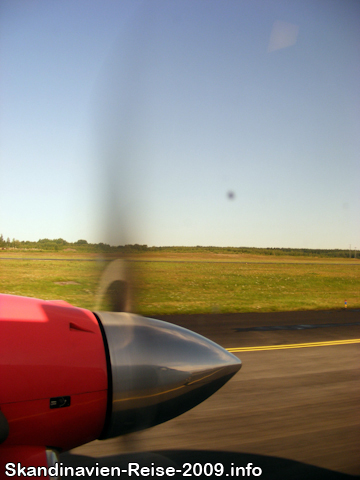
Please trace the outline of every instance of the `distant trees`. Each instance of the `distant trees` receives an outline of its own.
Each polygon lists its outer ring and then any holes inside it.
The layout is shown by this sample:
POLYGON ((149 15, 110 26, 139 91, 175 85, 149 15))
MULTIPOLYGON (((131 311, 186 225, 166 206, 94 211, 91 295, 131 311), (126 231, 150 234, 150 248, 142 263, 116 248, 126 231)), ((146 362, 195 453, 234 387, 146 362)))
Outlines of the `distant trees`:
POLYGON ((3 234, 0 234, 0 248, 14 248, 33 249, 49 251, 60 251, 65 249, 65 247, 76 247, 76 250, 84 252, 98 252, 115 253, 134 254, 148 252, 179 253, 199 253, 230 254, 239 255, 243 254, 260 255, 317 257, 322 258, 326 257, 349 258, 349 250, 333 249, 275 248, 235 247, 197 246, 190 247, 178 246, 164 246, 158 247, 154 246, 150 247, 145 244, 130 244, 114 246, 104 243, 92 244, 84 239, 80 239, 75 242, 68 242, 62 238, 54 239, 43 238, 36 242, 26 241, 20 241, 13 238, 11 242, 9 237, 5 240, 3 234))
POLYGON ((144 251, 148 250, 148 246, 146 244, 142 245, 138 244, 133 244, 135 245, 127 245, 124 247, 130 250, 140 251, 144 251))
POLYGON ((68 245, 68 242, 65 240, 61 238, 59 238, 53 241, 58 245, 68 245))
POLYGON ((0 247, 3 248, 14 248, 19 246, 20 244, 20 242, 14 238, 11 241, 9 236, 8 238, 7 236, 6 242, 3 235, 4 234, 0 234, 0 247))

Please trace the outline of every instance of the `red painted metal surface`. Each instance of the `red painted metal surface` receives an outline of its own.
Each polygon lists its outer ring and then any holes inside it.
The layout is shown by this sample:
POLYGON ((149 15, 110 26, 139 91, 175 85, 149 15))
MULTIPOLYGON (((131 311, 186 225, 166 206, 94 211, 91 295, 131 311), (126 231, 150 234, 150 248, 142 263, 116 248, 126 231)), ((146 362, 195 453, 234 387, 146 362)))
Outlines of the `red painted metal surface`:
POLYGON ((22 473, 27 473, 27 471, 21 471, 22 466, 27 466, 38 467, 47 466, 46 448, 39 446, 25 446, 21 445, 16 447, 0 447, 0 479, 18 478, 23 477, 22 473), (20 470, 20 476, 17 475, 19 466, 20 470), (13 474, 15 470, 16 475, 13 474), (5 466, 9 463, 8 467, 5 466))
POLYGON ((9 436, 0 447, 2 453, 6 447, 18 445, 45 446, 68 449, 96 438, 100 435, 105 419, 108 387, 106 357, 101 332, 95 316, 89 311, 73 307, 65 302, 50 302, 29 298, 6 295, 0 295, 0 408, 9 423, 9 436), (70 396, 70 405, 62 408, 50 408, 50 398, 70 396))

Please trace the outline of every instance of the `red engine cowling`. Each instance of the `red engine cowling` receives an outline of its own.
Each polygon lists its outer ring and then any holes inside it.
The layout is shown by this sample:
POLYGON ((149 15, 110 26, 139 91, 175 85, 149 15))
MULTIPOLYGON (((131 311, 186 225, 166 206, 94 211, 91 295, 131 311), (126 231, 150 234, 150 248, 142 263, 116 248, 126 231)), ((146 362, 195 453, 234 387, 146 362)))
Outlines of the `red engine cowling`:
POLYGON ((29 298, 6 295, 0 295, 0 377, 1 381, 0 394, 0 408, 9 425, 9 433, 1 448, 22 445, 55 447, 59 449, 69 449, 98 437, 101 433, 104 423, 107 405, 108 377, 104 343, 99 325, 94 315, 89 311, 73 307, 65 302, 50 302, 29 298))
POLYGON ((0 294, 0 478, 9 478, 5 475, 6 465, 50 466, 54 461, 53 452, 67 450, 98 438, 108 438, 143 429, 171 419, 203 401, 230 379, 241 368, 241 362, 234 356, 208 339, 175 325, 126 313, 91 312, 60 301, 48 301, 0 294))

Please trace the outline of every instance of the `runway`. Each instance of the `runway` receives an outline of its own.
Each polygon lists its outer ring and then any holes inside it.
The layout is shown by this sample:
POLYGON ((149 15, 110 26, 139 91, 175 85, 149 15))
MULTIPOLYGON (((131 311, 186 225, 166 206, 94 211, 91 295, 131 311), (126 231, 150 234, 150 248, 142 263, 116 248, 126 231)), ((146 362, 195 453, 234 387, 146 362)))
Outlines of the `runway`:
MULTIPOLYGON (((232 350, 259 347, 253 350, 236 353, 243 363, 242 369, 217 393, 194 409, 175 419, 146 431, 113 440, 92 442, 60 457, 64 464, 72 465, 96 461, 103 465, 120 464, 128 461, 157 462, 178 465, 185 462, 215 463, 221 462, 227 465, 246 465, 250 462, 262 470, 261 478, 326 478, 330 479, 353 478, 347 475, 360 475, 360 337, 360 311, 343 310, 328 312, 294 312, 177 316, 159 317, 193 330, 232 350), (300 343, 308 347, 297 348, 300 343)), ((205 474, 197 478, 210 478, 205 474)))

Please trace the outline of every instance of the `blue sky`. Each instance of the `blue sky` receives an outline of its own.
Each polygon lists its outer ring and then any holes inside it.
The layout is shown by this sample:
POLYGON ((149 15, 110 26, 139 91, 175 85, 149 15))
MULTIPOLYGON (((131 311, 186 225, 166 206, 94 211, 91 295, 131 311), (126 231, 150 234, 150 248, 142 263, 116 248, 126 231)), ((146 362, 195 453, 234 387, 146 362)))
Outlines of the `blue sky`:
POLYGON ((91 242, 138 243, 152 245, 197 245, 328 248, 360 247, 360 54, 360 3, 355 1, 241 1, 93 1, 2 1, 0 8, 0 105, 0 232, 6 237, 33 240, 62 237, 71 242, 83 237, 91 242))

